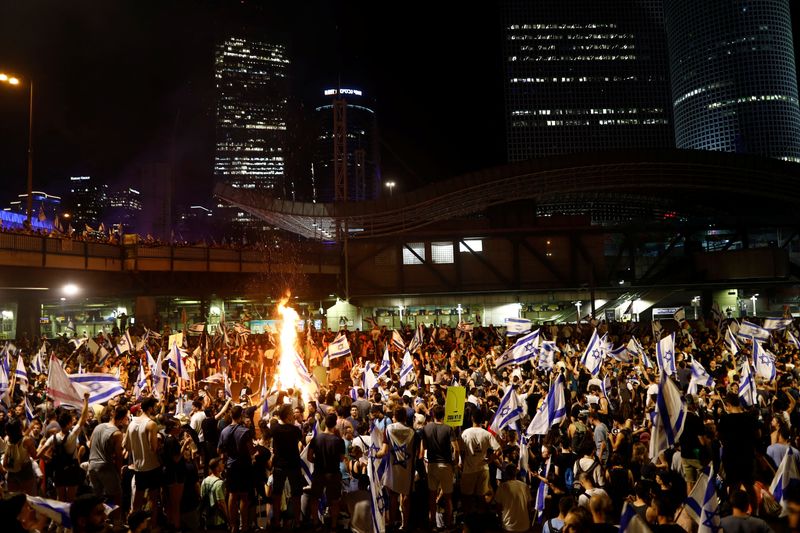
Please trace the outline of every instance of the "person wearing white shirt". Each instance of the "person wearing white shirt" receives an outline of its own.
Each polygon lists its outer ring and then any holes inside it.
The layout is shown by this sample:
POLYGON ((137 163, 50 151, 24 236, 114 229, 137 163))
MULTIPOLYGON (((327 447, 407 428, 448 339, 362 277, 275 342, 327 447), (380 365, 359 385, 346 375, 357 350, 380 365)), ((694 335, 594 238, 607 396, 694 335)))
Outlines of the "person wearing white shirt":
POLYGON ((477 509, 485 504, 483 497, 489 491, 489 468, 488 464, 494 456, 494 453, 488 453, 494 450, 499 450, 500 446, 492 434, 483 428, 484 416, 483 411, 475 410, 472 416, 473 427, 467 429, 462 432, 462 440, 464 444, 464 457, 462 465, 462 471, 460 486, 464 509, 477 509))
POLYGON ((515 479, 517 470, 517 466, 513 463, 507 466, 503 476, 505 480, 500 484, 494 498, 494 502, 499 505, 503 530, 510 532, 524 532, 529 530, 531 525, 529 510, 531 501, 530 487, 524 482, 515 479))

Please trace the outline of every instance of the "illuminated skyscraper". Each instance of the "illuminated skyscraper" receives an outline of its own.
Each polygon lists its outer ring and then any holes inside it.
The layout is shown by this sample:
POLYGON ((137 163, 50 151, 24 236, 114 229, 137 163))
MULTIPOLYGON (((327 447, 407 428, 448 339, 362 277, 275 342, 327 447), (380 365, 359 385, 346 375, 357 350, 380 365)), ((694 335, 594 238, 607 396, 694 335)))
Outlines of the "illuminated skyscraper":
POLYGON ((800 112, 789 0, 748 0, 722 1, 666 0, 664 4, 670 59, 672 92, 676 144, 680 148, 741 152, 800 162, 800 112))
MULTIPOLYGON (((215 56, 215 71, 217 95, 216 112, 216 149, 214 171, 216 180, 236 187, 264 191, 278 197, 288 196, 293 188, 286 180, 285 167, 287 138, 288 74, 289 61, 286 46, 282 43, 232 36, 217 45, 215 56)), ((247 213, 231 209, 233 222, 250 225, 256 221, 247 213)))
POLYGON ((558 154, 631 148, 665 148, 673 146, 669 97, 668 62, 661 0, 503 0, 504 30, 504 65, 508 160, 517 161, 558 154))
POLYGON ((347 167, 347 197, 349 201, 357 201, 373 199, 379 195, 380 181, 380 164, 377 121, 373 105, 361 89, 350 88, 331 88, 323 90, 321 97, 325 103, 316 107, 317 127, 317 140, 315 148, 313 167, 313 201, 334 202, 334 178, 333 99, 340 97, 345 99, 347 167))

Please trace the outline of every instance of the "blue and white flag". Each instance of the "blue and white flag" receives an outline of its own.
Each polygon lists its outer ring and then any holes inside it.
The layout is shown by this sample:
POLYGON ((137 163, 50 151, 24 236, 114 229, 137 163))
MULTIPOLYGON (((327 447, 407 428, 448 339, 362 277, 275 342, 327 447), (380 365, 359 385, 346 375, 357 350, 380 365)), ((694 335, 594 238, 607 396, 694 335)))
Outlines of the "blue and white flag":
POLYGON ((636 511, 636 510, 629 502, 625 502, 623 508, 620 520, 619 529, 619 533, 651 533, 652 531, 647 522, 642 519, 636 511))
POLYGON ((21 391, 27 394, 28 390, 28 377, 26 369, 23 360, 22 355, 18 354, 17 364, 15 369, 16 381, 19 386, 21 391))
POLYGON ((399 351, 405 351, 405 343, 399 331, 395 329, 392 332, 391 344, 399 351))
MULTIPOLYGON (((684 502, 685 506, 684 508, 689 516, 697 523, 699 523, 704 503, 711 466, 708 466, 698 473, 696 482, 684 502)), ((715 482, 712 479, 712 484, 715 482)))
POLYGON ((182 358, 187 355, 178 345, 178 344, 174 342, 170 350, 170 354, 168 363, 169 367, 173 369, 178 377, 178 378, 188 380, 190 377, 186 369, 182 358))
POLYGON ((787 503, 785 497, 786 491, 790 486, 794 487, 800 485, 800 472, 798 472, 798 457, 794 454, 792 446, 790 446, 783 458, 781 462, 770 486, 770 491, 777 503, 781 504, 782 510, 780 516, 782 517, 788 515, 787 503))
POLYGON ((595 329, 585 350, 582 356, 581 361, 592 376, 598 375, 605 355, 604 342, 598 335, 596 329, 595 329))
POLYGON ((35 415, 31 406, 28 395, 26 396, 24 400, 24 406, 26 418, 28 422, 28 423, 32 422, 35 417, 35 415))
POLYGON ((533 358, 538 351, 540 330, 538 329, 521 337, 507 350, 499 357, 495 360, 495 370, 499 370, 507 366, 514 364, 522 364, 533 358))
POLYGON ((669 376, 671 376, 676 373, 675 348, 675 334, 673 333, 659 340, 656 349, 656 357, 659 370, 669 376))
POLYGON ((404 385, 408 382, 414 379, 413 365, 413 361, 410 352, 406 350, 402 362, 400 372, 400 384, 404 385))
POLYGON ((511 386, 502 398, 492 422, 487 430, 497 437, 503 429, 512 425, 512 429, 516 430, 516 422, 522 417, 522 408, 519 402, 517 395, 513 386, 511 386))
POLYGON ((417 350, 423 345, 424 341, 425 327, 423 323, 419 323, 416 329, 415 334, 408 346, 408 351, 413 354, 417 350))
POLYGON ((541 347, 539 351, 538 364, 538 370, 551 370, 554 366, 554 356, 556 351, 559 351, 555 341, 541 340, 541 347))
POLYGON ((753 340, 767 341, 770 336, 770 331, 748 321, 742 321, 738 330, 737 336, 741 338, 746 338, 753 340))
POLYGON ((713 468, 713 463, 711 463, 709 473, 706 479, 705 488, 698 524, 698 533, 719 533, 722 529, 720 523, 720 516, 718 510, 718 500, 716 492, 715 481, 716 477, 713 468))
POLYGON ((141 361, 140 362, 140 369, 134 388, 133 392, 134 398, 138 398, 141 394, 143 390, 147 387, 146 375, 141 361))
POLYGON ((753 360, 755 365, 756 375, 768 381, 775 380, 776 374, 775 359, 773 355, 762 346, 758 341, 753 341, 753 360))
POLYGON ((654 459, 662 452, 675 444, 679 439, 684 427, 686 407, 678 386, 663 372, 659 384, 650 442, 650 458, 654 459))
POLYGON ((617 348, 608 350, 608 354, 615 360, 622 363, 631 363, 631 356, 629 352, 625 346, 622 345, 617 348))
POLYGON ((728 345, 729 350, 734 357, 737 354, 739 350, 738 342, 735 335, 731 332, 730 325, 726 331, 725 340, 728 345))
POLYGON ((46 349, 47 347, 46 342, 43 342, 41 347, 34 358, 31 365, 31 369, 35 374, 39 375, 45 372, 46 366, 44 362, 44 358, 46 355, 46 349))
POLYGON ((697 360, 693 359, 691 362, 691 376, 688 389, 688 393, 693 395, 697 393, 697 386, 709 387, 713 387, 714 380, 697 360))
POLYGON ((83 374, 70 374, 69 378, 76 390, 82 395, 86 392, 89 392, 89 404, 103 403, 125 392, 121 385, 119 380, 112 375, 101 373, 85 373, 83 374))
POLYGON ((784 329, 791 325, 794 319, 791 318, 766 318, 763 324, 763 328, 767 330, 779 330, 784 329))
MULTIPOLYGON (((540 479, 536 496, 535 505, 535 509, 537 513, 537 520, 541 521, 546 505, 546 498, 548 494, 548 484, 540 479)), ((545 463, 543 471, 543 477, 547 478, 550 472, 552 458, 548 458, 545 463)))
POLYGON ((379 379, 382 377, 390 378, 391 364, 388 347, 386 347, 384 351, 382 361, 376 377, 379 379))
POLYGON ((792 332, 787 329, 787 337, 789 341, 796 349, 800 350, 800 342, 792 332))
POLYGON ((369 391, 378 386, 378 380, 373 372, 369 363, 367 363, 363 375, 362 381, 363 387, 365 391, 369 391))
POLYGON ((231 384, 232 382, 230 378, 228 377, 227 372, 223 372, 224 394, 226 398, 232 398, 231 384))
POLYGON ((519 335, 530 331, 532 324, 531 320, 526 319, 522 318, 507 318, 506 321, 506 336, 512 336, 519 335))
POLYGON ((564 390, 564 380, 560 372, 551 385, 547 395, 540 406, 527 429, 527 435, 543 435, 548 433, 551 427, 563 421, 566 415, 566 406, 564 390))
POLYGON ((351 355, 351 352, 347 338, 344 334, 339 334, 331 343, 328 347, 327 352, 328 350, 329 361, 340 357, 351 355))
POLYGON ((372 528, 375 533, 385 533, 386 529, 385 524, 385 515, 389 508, 389 496, 385 484, 389 468, 390 455, 389 454, 377 459, 376 454, 382 446, 384 441, 384 433, 376 427, 371 431, 371 437, 372 443, 369 448, 367 455, 368 461, 368 473, 371 502, 371 510, 372 528))
POLYGON ((300 465, 302 474, 305 479, 307 484, 311 485, 314 467, 313 463, 309 461, 308 456, 308 452, 310 444, 306 444, 300 454, 301 463, 300 465))
POLYGON ((128 330, 125 333, 121 335, 114 349, 117 355, 120 356, 125 352, 129 352, 133 353, 133 343, 129 335, 128 330))
POLYGON ((529 442, 529 438, 520 431, 518 440, 519 452, 518 471, 520 475, 526 483, 529 483, 530 477, 530 458, 528 446, 529 442))
POLYGON ((748 406, 756 405, 758 399, 754 373, 753 373, 749 359, 744 362, 741 371, 741 376, 739 386, 739 398, 748 406))

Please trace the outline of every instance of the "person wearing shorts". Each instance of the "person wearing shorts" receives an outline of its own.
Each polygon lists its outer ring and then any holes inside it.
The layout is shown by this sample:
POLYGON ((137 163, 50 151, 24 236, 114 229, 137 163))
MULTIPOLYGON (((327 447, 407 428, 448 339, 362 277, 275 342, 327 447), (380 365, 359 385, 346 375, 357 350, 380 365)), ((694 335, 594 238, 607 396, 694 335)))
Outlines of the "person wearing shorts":
POLYGON ((340 466, 345 456, 345 447, 344 440, 335 433, 337 418, 337 414, 328 414, 325 419, 325 431, 318 433, 309 444, 308 460, 314 464, 310 494, 311 498, 311 517, 316 523, 318 503, 324 492, 330 509, 330 531, 336 531, 340 505, 342 488, 342 479, 340 466))
POLYGON ((488 491, 489 470, 488 466, 489 458, 489 452, 493 449, 499 449, 499 445, 490 432, 483 428, 485 417, 482 411, 474 410, 472 418, 473 427, 462 431, 462 440, 464 447, 464 456, 460 484, 460 489, 463 500, 463 508, 479 509, 485 505, 485 501, 483 497, 488 491))
POLYGON ((429 423, 422 429, 422 453, 426 454, 429 497, 429 518, 432 525, 436 525, 436 504, 441 490, 441 498, 445 511, 445 527, 451 527, 453 516, 452 496, 455 473, 453 464, 455 457, 460 459, 455 433, 453 429, 443 423, 445 412, 444 406, 438 405, 433 408, 434 422, 429 423))

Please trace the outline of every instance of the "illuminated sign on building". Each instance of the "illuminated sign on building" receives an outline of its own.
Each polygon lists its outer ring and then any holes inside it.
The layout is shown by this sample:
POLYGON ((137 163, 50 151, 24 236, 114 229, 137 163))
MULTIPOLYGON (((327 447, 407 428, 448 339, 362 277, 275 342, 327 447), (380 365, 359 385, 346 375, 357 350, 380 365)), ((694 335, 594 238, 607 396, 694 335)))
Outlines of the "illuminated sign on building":
POLYGON ((342 89, 327 89, 323 92, 325 96, 330 96, 339 94, 344 95, 351 95, 362 96, 362 91, 357 89, 340 88, 342 89))

